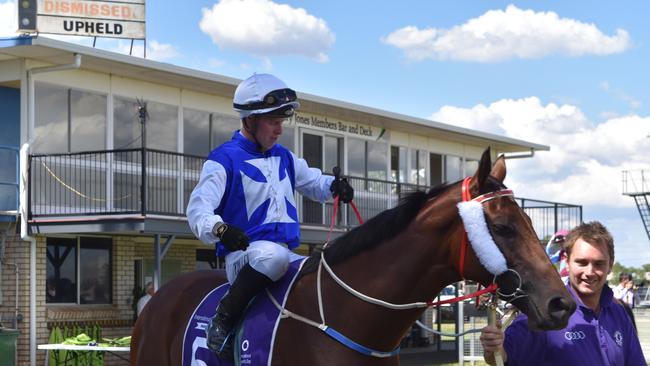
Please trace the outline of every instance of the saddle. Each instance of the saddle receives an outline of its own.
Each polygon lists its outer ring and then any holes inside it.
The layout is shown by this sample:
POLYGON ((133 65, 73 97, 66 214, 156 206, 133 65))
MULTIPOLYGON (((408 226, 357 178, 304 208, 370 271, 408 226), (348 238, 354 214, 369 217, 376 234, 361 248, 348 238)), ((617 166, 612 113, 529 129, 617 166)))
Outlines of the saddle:
MULTIPOLYGON (((221 360, 207 348, 205 330, 210 320, 215 314, 218 303, 231 286, 227 283, 215 288, 206 295, 194 311, 188 322, 184 335, 182 357, 182 366, 230 366, 253 365, 270 365, 274 341, 280 319, 280 312, 270 299, 266 291, 259 294, 249 305, 241 321, 236 327, 236 337, 233 342, 234 360, 221 360)), ((302 258, 291 263, 286 273, 281 279, 270 286, 268 290, 278 303, 284 306, 288 297, 289 292, 306 258, 302 258)))

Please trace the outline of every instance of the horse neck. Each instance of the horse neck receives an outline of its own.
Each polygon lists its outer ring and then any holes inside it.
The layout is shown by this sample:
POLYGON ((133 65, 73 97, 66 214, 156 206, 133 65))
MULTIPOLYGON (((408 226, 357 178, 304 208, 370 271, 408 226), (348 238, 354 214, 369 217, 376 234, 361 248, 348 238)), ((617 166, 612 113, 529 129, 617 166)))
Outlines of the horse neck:
MULTIPOLYGON (((455 204, 458 200, 446 195, 427 204, 403 232, 370 250, 365 251, 334 267, 335 273, 353 288, 365 294, 381 300, 399 304, 431 300, 443 287, 460 279, 450 258, 458 258, 458 246, 462 227, 455 204)), ((347 321, 343 326, 349 327, 350 331, 358 334, 359 339, 367 338, 383 349, 395 346, 424 309, 404 310, 391 310, 361 301, 335 284, 327 274, 323 274, 326 297, 335 298, 336 307, 342 309, 348 314, 363 314, 364 324, 347 321)))

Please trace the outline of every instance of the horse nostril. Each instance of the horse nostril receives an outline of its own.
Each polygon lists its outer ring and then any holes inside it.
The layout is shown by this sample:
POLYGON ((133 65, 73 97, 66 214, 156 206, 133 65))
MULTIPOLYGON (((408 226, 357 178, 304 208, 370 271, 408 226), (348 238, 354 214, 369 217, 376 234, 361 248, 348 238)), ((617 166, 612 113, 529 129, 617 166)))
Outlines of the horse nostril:
POLYGON ((561 323, 565 322, 574 311, 576 306, 574 302, 567 298, 558 296, 551 299, 548 306, 549 312, 550 317, 556 322, 561 323))

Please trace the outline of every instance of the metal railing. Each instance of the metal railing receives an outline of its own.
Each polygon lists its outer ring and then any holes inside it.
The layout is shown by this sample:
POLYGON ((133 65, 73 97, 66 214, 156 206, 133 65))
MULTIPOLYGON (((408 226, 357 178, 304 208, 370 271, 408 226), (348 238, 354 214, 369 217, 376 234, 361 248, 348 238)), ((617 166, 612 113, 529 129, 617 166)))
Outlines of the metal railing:
POLYGON ((30 217, 49 216, 128 214, 154 214, 176 216, 183 216, 189 195, 199 179, 202 165, 205 159, 201 157, 150 149, 124 149, 120 150, 97 151, 61 154, 31 155, 29 159, 29 174, 30 178, 29 197, 30 217))
POLYGON ((516 197, 519 204, 531 219, 533 226, 540 240, 544 241, 549 239, 559 230, 569 230, 582 223, 582 206, 570 204, 516 197))
MULTIPOLYGON (((29 199, 30 217, 126 214, 154 214, 180 217, 184 216, 189 197, 200 176, 201 169, 205 158, 172 152, 141 148, 59 154, 31 155, 29 159, 30 179, 29 199)), ((363 219, 367 220, 385 210, 395 207, 404 195, 416 190, 425 190, 430 187, 372 179, 349 177, 348 180, 355 190, 355 201, 363 219)), ((516 198, 531 218, 541 240, 560 229, 569 229, 582 221, 582 206, 521 198, 516 198)), ((305 198, 298 194, 296 199, 300 223, 311 226, 329 227, 333 206, 331 202, 322 204, 305 198)), ((337 216, 336 223, 337 228, 347 229, 360 225, 350 206, 345 204, 337 216)))
POLYGON ((622 190, 624 195, 633 195, 650 194, 650 170, 627 170, 622 172, 622 190))

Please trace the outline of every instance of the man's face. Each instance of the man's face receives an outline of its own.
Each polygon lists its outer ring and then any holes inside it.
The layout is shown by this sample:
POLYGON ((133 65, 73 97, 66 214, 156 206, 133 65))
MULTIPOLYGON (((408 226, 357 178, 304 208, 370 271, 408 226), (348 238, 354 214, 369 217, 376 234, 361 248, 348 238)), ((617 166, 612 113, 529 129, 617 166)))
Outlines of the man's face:
POLYGON ((599 300, 602 289, 605 284, 607 276, 611 269, 612 264, 607 251, 602 245, 593 245, 580 238, 574 244, 568 259, 570 282, 572 287, 580 298, 586 303, 588 299, 595 301, 599 300))
POLYGON ((277 142, 283 131, 283 123, 286 118, 277 118, 261 116, 253 116, 253 121, 256 125, 256 129, 255 136, 263 151, 270 149, 277 142))

